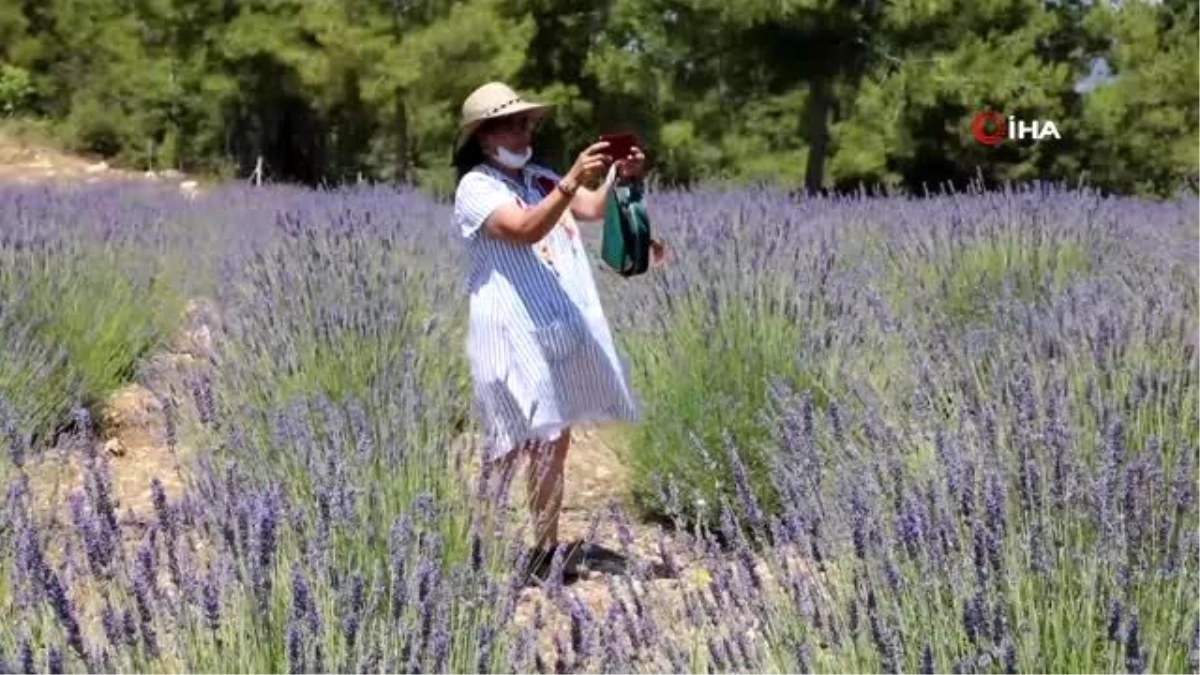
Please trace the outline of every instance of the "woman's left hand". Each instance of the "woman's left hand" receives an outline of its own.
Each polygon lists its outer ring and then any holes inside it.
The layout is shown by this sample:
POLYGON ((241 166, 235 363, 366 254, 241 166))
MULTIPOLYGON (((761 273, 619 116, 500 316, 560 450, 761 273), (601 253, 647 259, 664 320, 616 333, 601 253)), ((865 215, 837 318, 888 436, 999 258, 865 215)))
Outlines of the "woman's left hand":
POLYGON ((623 178, 640 178, 644 175, 645 161, 645 156, 639 147, 633 146, 630 153, 625 159, 619 161, 618 168, 618 175, 623 178))

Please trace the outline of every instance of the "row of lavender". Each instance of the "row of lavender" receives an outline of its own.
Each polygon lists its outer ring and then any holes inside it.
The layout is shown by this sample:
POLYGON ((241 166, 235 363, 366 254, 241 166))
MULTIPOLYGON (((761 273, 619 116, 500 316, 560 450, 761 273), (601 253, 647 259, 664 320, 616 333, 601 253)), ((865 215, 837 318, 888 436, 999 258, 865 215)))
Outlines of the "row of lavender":
MULTIPOLYGON (((0 605, 21 620, 0 631, 0 664, 14 670, 360 671, 903 671, 1180 671, 1197 669, 1197 419, 1194 201, 1155 205, 1053 191, 953 196, 931 200, 865 199, 797 201, 769 192, 655 194, 655 222, 678 254, 670 269, 636 281, 601 275, 606 304, 633 362, 651 430, 630 448, 643 508, 676 518, 697 561, 677 585, 649 583, 647 571, 611 581, 615 605, 586 605, 559 583, 546 589, 564 619, 520 614, 521 531, 495 530, 494 488, 461 479, 472 460, 456 441, 469 415, 461 342, 464 310, 458 253, 443 205, 380 188, 333 194, 283 190, 217 192, 193 204, 167 196, 82 192, 64 196, 27 192, 3 217, 3 255, 52 265, 64 246, 191 256, 179 293, 212 292, 224 313, 219 353, 192 396, 203 426, 185 497, 170 501, 159 490, 152 519, 131 517, 114 506, 106 459, 78 444, 89 468, 85 492, 72 499, 70 522, 56 523, 35 509, 30 483, 9 464, 0 542, 0 605)), ((4 335, 26 355, 45 349, 17 327, 4 335)), ((15 456, 32 451, 21 431, 7 435, 15 456)), ((618 541, 628 542, 627 514, 611 514, 618 541)), ((89 434, 86 414, 73 432, 89 434)))

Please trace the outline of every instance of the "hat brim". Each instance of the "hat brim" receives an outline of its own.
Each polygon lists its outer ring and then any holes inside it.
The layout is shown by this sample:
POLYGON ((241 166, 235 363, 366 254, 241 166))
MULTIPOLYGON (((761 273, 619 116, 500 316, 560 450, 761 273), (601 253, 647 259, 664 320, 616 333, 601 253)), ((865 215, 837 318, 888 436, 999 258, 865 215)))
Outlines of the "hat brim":
POLYGON ((464 143, 469 139, 482 124, 490 120, 501 119, 522 113, 535 112, 540 120, 552 112, 554 105, 548 103, 522 102, 505 109, 503 113, 477 119, 461 124, 458 137, 455 146, 456 151, 462 148, 464 143))

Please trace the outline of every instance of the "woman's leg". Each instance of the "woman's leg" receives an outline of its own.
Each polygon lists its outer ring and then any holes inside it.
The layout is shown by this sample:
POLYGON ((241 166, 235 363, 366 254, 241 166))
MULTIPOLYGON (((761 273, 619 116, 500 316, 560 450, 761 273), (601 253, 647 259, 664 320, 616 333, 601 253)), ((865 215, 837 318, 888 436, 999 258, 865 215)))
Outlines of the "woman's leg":
MULTIPOLYGON (((493 479, 497 481, 502 490, 515 467, 515 463, 523 458, 527 459, 527 505, 533 517, 535 528, 535 544, 539 549, 557 544, 559 519, 563 498, 565 464, 570 442, 570 427, 563 429, 556 441, 529 441, 522 443, 494 463, 493 479)), ((503 494, 498 492, 497 497, 503 498, 503 494)))
POLYGON ((570 442, 570 428, 564 428, 556 440, 542 445, 539 452, 531 453, 528 469, 528 490, 535 526, 536 545, 540 550, 557 544, 559 519, 563 500, 565 465, 570 442))

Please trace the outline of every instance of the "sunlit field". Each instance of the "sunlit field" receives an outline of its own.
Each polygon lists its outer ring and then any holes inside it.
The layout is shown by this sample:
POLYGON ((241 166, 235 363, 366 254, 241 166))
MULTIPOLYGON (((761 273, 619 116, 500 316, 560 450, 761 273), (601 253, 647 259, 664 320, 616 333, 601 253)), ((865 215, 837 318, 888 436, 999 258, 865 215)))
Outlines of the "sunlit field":
POLYGON ((912 198, 872 196, 808 199, 766 189, 649 192, 652 225, 673 250, 669 265, 626 280, 600 267, 597 228, 588 240, 605 306, 642 407, 639 423, 602 431, 627 475, 617 500, 595 504, 597 542, 628 555, 629 572, 577 581, 560 552, 545 579, 529 579, 528 525, 500 494, 512 477, 478 473, 479 433, 465 353, 465 262, 447 205, 408 191, 373 186, 322 192, 282 187, 217 187, 192 199, 149 186, 0 187, 0 577, 0 672, 1196 672, 1200 667, 1197 199, 1154 202, 1039 187, 912 198), (123 423, 110 412, 114 395, 138 383, 158 401, 143 417, 163 469, 105 445, 123 423), (655 550, 632 547, 633 532, 653 537, 655 550), (145 504, 116 497, 142 490, 145 504))

